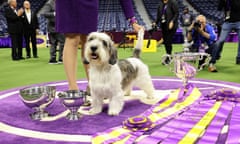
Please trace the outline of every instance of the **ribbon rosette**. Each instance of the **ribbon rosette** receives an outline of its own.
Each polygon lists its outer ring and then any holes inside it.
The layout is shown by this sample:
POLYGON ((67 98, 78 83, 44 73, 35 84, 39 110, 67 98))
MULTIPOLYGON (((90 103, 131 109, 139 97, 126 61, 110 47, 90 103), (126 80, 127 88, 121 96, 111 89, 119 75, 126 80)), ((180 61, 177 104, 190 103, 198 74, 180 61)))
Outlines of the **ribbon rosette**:
POLYGON ((153 128, 154 126, 154 125, 150 119, 146 117, 142 116, 133 116, 135 117, 131 117, 127 119, 124 121, 123 122, 123 128, 125 128, 135 132, 136 131, 147 131, 153 128))

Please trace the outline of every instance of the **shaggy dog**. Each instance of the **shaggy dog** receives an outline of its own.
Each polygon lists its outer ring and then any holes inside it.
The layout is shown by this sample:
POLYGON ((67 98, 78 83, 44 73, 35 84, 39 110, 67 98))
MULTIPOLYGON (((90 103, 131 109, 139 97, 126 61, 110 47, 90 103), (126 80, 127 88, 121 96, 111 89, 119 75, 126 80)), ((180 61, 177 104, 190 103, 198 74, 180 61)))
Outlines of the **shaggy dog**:
POLYGON ((109 101, 108 115, 118 115, 121 111, 123 107, 124 103, 124 95, 130 95, 133 86, 136 86, 143 90, 147 95, 147 99, 153 99, 153 95, 154 89, 149 72, 148 67, 138 58, 140 50, 135 48, 134 52, 133 57, 122 60, 117 60, 117 50, 114 46, 114 44, 110 37, 104 33, 94 32, 90 33, 87 39, 85 50, 85 62, 89 63, 89 85, 91 89, 92 104, 92 108, 90 110, 90 114, 96 114, 102 111, 103 100, 108 97, 109 101))

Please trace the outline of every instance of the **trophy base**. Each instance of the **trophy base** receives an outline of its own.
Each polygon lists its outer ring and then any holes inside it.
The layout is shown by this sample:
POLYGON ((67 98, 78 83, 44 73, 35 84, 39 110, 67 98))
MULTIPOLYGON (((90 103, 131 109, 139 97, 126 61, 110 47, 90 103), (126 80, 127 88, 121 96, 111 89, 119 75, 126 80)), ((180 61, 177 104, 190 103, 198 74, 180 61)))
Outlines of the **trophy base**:
POLYGON ((75 113, 71 112, 67 114, 66 119, 70 120, 71 121, 75 121, 80 119, 82 115, 78 112, 73 112, 75 113))
POLYGON ((43 111, 39 112, 35 112, 30 114, 30 118, 33 120, 40 120, 44 118, 49 116, 49 113, 45 111, 41 112, 43 111))

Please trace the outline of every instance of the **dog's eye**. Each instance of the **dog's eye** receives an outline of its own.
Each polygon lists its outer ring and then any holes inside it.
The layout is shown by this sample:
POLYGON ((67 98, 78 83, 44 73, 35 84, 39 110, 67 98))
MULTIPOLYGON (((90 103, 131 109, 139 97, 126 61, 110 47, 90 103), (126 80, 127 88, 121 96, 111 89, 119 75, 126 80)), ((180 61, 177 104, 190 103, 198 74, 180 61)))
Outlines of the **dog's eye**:
POLYGON ((103 40, 103 44, 106 48, 108 46, 107 42, 103 40))
POLYGON ((87 40, 90 41, 91 41, 95 38, 91 37, 87 40))

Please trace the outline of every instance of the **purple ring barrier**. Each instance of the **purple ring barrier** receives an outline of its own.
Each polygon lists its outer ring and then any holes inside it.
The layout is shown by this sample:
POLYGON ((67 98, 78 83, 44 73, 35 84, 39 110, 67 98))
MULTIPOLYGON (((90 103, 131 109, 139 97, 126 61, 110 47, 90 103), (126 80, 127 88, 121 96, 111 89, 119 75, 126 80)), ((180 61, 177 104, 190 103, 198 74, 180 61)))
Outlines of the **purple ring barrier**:
MULTIPOLYGON (((13 45, 11 45, 11 40, 10 36, 6 37, 0 37, 0 48, 9 48, 13 45)), ((41 38, 37 38, 37 44, 43 44, 45 41, 41 38)), ((26 47, 24 38, 23 37, 23 42, 22 46, 25 47, 26 47)))
MULTIPOLYGON (((123 39, 123 32, 106 32, 111 36, 115 43, 120 43, 123 39)), ((0 48, 7 48, 11 47, 11 41, 9 37, 0 37, 0 48)), ((182 31, 181 30, 177 30, 176 34, 175 34, 173 39, 173 43, 182 43, 184 42, 183 39, 182 31)), ((226 40, 226 42, 238 42, 238 37, 236 33, 230 33, 226 40)), ((161 31, 156 31, 158 32, 153 32, 153 34, 152 38, 157 40, 157 41, 161 39, 162 36, 161 31)), ((147 32, 145 32, 145 39, 148 39, 150 34, 147 32)), ((128 35, 135 34, 135 35, 137 34, 133 32, 129 32, 129 33, 126 34, 128 35)), ((42 43, 42 39, 41 41, 39 38, 38 43, 42 43)), ((129 41, 131 41, 130 39, 129 41)))

